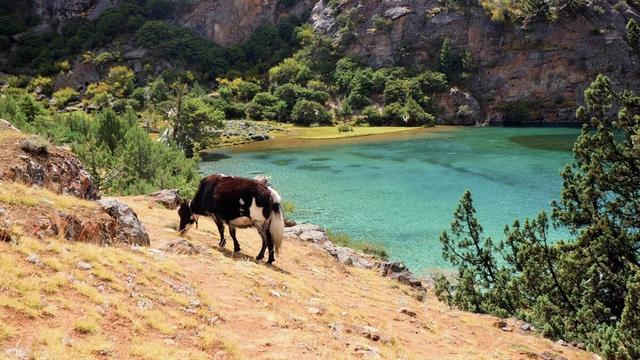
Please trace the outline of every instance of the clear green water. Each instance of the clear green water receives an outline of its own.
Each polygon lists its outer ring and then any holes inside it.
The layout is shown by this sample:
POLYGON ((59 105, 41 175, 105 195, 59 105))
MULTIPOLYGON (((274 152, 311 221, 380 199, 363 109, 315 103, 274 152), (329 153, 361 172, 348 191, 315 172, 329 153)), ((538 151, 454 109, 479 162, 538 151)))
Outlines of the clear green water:
POLYGON ((221 173, 251 177, 261 173, 267 174, 282 196, 296 205, 294 220, 318 224, 337 232, 347 233, 356 239, 382 242, 395 260, 400 259, 416 271, 428 268, 448 267, 441 257, 439 235, 451 223, 453 211, 466 188, 472 191, 479 218, 487 234, 501 239, 505 224, 510 224, 515 218, 536 215, 540 209, 548 209, 551 200, 558 197, 561 186, 560 169, 572 159, 571 148, 578 134, 578 129, 556 128, 462 128, 457 130, 426 135, 410 140, 345 145, 297 150, 237 153, 223 152, 217 161, 203 162, 201 168, 204 173, 221 173))

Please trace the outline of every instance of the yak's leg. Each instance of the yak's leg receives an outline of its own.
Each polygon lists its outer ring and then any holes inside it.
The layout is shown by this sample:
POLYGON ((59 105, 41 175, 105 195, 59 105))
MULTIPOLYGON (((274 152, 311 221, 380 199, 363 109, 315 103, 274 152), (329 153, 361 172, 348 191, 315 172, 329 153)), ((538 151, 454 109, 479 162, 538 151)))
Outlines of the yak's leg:
POLYGON ((266 235, 268 249, 269 251, 269 255, 268 259, 267 264, 271 264, 275 261, 274 250, 274 242, 269 231, 265 231, 266 235))
POLYGON ((234 243, 234 252, 240 252, 241 248, 236 236, 236 227, 230 224, 229 227, 229 231, 234 243))
POLYGON ((256 228, 261 237, 262 241, 262 246, 260 251, 257 257, 256 258, 257 260, 261 260, 264 258, 264 254, 267 247, 267 241, 266 236, 267 231, 265 231, 265 226, 263 225, 259 225, 261 226, 256 226, 256 228))
POLYGON ((219 246, 221 247, 225 247, 226 243, 225 237, 224 234, 224 223, 221 219, 214 215, 213 218, 214 221, 217 226, 219 232, 220 238, 219 246))

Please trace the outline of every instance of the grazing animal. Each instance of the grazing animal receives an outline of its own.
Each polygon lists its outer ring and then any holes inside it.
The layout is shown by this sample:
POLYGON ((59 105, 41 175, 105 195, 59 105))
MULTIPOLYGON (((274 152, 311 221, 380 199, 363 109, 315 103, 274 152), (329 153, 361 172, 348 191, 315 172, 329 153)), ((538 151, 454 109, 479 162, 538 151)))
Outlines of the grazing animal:
POLYGON ((234 242, 234 252, 240 252, 240 246, 236 237, 236 228, 242 228, 255 227, 262 238, 262 247, 256 259, 260 260, 264 258, 265 249, 269 248, 269 257, 267 262, 271 263, 275 260, 274 253, 279 253, 284 235, 284 220, 280 205, 281 197, 276 191, 260 182, 245 178, 221 175, 212 175, 202 179, 193 200, 189 202, 183 201, 178 210, 180 218, 179 232, 184 232, 190 224, 197 223, 198 215, 211 216, 216 224, 220 235, 220 246, 224 247, 226 243, 224 232, 224 224, 228 224, 230 234, 234 242))

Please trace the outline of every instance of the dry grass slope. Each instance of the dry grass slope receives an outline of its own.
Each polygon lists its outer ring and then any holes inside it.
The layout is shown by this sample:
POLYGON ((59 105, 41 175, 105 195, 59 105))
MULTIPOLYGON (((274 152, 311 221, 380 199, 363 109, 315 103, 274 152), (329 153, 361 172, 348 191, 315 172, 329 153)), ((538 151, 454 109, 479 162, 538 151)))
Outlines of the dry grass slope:
MULTIPOLYGON (((205 250, 199 255, 177 255, 159 251, 174 238, 175 213, 152 205, 143 198, 123 198, 134 208, 149 231, 154 249, 106 248, 54 239, 39 240, 24 235, 15 243, 0 242, 0 359, 11 349, 20 349, 33 358, 70 359, 90 358, 111 359, 349 359, 353 358, 416 359, 515 359, 535 358, 545 350, 572 359, 591 359, 590 354, 557 345, 536 335, 504 332, 491 326, 494 318, 450 310, 429 294, 424 302, 417 301, 413 290, 369 271, 341 266, 319 249, 311 245, 292 241, 286 241, 283 252, 272 267, 253 261, 260 243, 254 230, 239 231, 243 252, 234 256, 228 248, 222 251, 213 246, 219 242, 212 222, 202 218, 199 229, 191 232, 190 240, 205 250), (378 337, 364 331, 367 325, 378 330, 378 337), (401 313, 401 308, 415 311, 415 317, 401 313)), ((44 192, 22 190, 26 197, 50 196, 44 192)), ((52 199, 63 207, 69 199, 52 199)))

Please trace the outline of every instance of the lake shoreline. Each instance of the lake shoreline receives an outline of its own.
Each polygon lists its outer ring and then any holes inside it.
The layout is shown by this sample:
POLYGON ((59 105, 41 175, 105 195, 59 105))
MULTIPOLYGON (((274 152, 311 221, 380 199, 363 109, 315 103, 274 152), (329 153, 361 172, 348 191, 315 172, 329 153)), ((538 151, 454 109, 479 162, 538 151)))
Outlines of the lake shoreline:
POLYGON ((274 134, 270 139, 262 141, 255 141, 236 145, 217 147, 212 148, 201 151, 204 159, 207 155, 222 151, 226 151, 234 153, 261 151, 287 150, 312 148, 319 147, 328 147, 338 145, 359 144, 371 142, 409 140, 432 134, 454 131, 468 127, 448 125, 440 125, 432 127, 420 127, 392 128, 393 130, 388 132, 374 133, 368 133, 339 137, 337 133, 335 137, 311 137, 307 136, 301 137, 293 130, 289 130, 285 133, 274 134))

